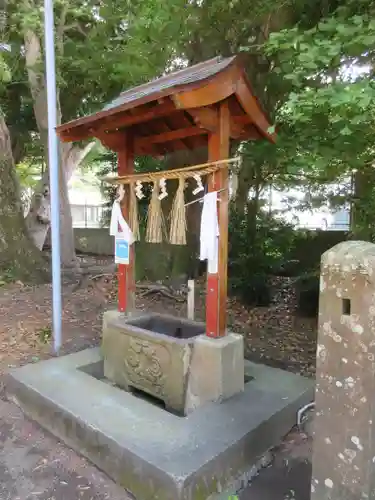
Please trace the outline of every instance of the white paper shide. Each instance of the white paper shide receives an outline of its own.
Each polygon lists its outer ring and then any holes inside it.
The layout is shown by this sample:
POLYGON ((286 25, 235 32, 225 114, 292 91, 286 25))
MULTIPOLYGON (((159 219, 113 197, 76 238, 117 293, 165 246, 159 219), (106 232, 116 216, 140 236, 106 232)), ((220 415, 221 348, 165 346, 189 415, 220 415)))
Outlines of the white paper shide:
POLYGON ((129 226, 124 218, 122 214, 121 208, 120 201, 116 200, 113 204, 112 208, 110 226, 110 235, 115 236, 115 264, 129 264, 129 247, 134 243, 135 239, 133 234, 129 226))
POLYGON ((218 256, 219 234, 218 213, 217 209, 218 193, 216 192, 206 193, 204 197, 202 214, 200 236, 200 260, 207 260, 207 271, 211 274, 216 274, 218 271, 218 256))

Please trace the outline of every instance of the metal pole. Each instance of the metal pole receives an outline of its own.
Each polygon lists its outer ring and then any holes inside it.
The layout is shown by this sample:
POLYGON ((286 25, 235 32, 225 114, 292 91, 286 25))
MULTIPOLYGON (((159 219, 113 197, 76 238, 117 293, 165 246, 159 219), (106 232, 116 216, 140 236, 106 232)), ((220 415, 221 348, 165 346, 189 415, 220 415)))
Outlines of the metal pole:
POLYGON ((187 307, 187 311, 188 319, 190 320, 194 320, 195 318, 195 281, 193 280, 188 280, 188 290, 187 307))
POLYGON ((62 314, 61 297, 61 269, 60 246, 60 218, 59 195, 59 163, 58 140, 55 129, 57 124, 57 109, 56 86, 55 61, 53 0, 44 0, 45 41, 46 63, 46 79, 48 111, 48 154, 50 189, 51 211, 51 235, 52 257, 52 280, 53 302, 53 325, 54 347, 55 353, 58 354, 61 346, 62 314))

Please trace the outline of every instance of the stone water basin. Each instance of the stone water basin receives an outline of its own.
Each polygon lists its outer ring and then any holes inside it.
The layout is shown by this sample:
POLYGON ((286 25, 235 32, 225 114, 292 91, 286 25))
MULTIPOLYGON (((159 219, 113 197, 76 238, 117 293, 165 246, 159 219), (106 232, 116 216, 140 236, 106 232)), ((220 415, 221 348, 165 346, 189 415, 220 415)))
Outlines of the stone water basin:
POLYGON ((107 311, 104 316, 103 325, 102 352, 104 360, 104 376, 118 386, 127 391, 135 389, 142 391, 164 402, 167 409, 183 416, 186 412, 186 394, 190 367, 195 339, 205 333, 205 324, 181 318, 176 318, 168 315, 152 313, 133 317, 128 317, 114 311, 107 311))

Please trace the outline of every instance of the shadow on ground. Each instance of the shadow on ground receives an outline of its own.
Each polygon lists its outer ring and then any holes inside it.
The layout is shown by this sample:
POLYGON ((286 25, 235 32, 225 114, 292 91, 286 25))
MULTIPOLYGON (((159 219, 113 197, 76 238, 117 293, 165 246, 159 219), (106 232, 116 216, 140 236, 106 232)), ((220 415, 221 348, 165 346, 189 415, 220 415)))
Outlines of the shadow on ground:
POLYGON ((276 463, 261 472, 261 473, 247 489, 239 496, 240 500, 310 500, 311 463, 307 461, 292 460, 292 462, 276 463))

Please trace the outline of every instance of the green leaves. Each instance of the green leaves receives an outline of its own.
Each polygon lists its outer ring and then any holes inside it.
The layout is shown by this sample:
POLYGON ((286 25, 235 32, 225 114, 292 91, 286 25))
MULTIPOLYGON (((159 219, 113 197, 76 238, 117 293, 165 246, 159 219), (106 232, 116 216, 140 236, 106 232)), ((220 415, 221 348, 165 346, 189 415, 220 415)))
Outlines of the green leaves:
POLYGON ((4 83, 8 83, 11 79, 11 73, 9 67, 1 53, 0 54, 0 86, 4 83))
MULTIPOLYGON (((271 180, 281 185, 293 182, 302 174, 312 182, 330 181, 343 176, 351 168, 371 159, 373 155, 375 111, 374 107, 375 97, 371 74, 375 65, 375 15, 373 2, 366 0, 325 1, 324 6, 319 2, 291 2, 264 0, 241 0, 230 2, 223 0, 170 0, 108 0, 104 3, 100 0, 55 0, 58 75, 63 121, 100 109, 102 105, 124 89, 153 78, 187 61, 196 62, 218 55, 228 55, 243 50, 250 79, 259 98, 277 122, 278 136, 277 147, 261 142, 246 144, 241 153, 246 161, 251 187, 257 182, 261 187, 271 180), (342 6, 334 11, 338 2, 342 6)), ((39 1, 29 0, 20 7, 18 0, 9 0, 11 21, 7 38, 17 47, 4 67, 0 58, 0 81, 8 79, 1 97, 15 130, 19 130, 21 122, 27 122, 30 129, 36 126, 30 118, 30 98, 22 55, 23 29, 33 26, 41 35, 42 19, 39 1), (14 86, 21 97, 20 102, 14 107, 14 86), (12 68, 10 82, 6 68, 12 68)), ((275 133, 276 127, 271 126, 268 133, 275 133)))
POLYGON ((345 126, 342 130, 341 128, 340 134, 346 136, 350 135, 352 134, 352 130, 347 126, 345 126))
POLYGON ((270 126, 267 131, 269 134, 274 134, 276 130, 276 129, 275 125, 271 126, 270 126))
MULTIPOLYGON (((338 181, 350 177, 353 169, 361 170, 364 165, 375 164, 375 85, 373 78, 375 63, 375 3, 365 0, 346 0, 342 6, 308 30, 296 27, 271 34, 263 49, 273 62, 272 74, 275 82, 287 82, 289 90, 277 112, 278 127, 281 131, 278 143, 280 162, 287 164, 287 172, 302 175, 310 185, 320 189, 323 183, 338 181)), ((362 201, 375 216, 370 194, 363 192, 362 201)), ((341 200, 348 199, 349 184, 345 186, 346 194, 341 200)))
POLYGON ((335 72, 339 71, 346 65, 350 65, 354 62, 359 61, 363 64, 374 60, 375 48, 375 24, 369 13, 349 16, 348 9, 341 8, 332 16, 324 19, 313 28, 305 31, 295 28, 291 30, 283 30, 277 33, 273 33, 265 46, 265 50, 268 56, 275 58, 277 62, 276 66, 282 69, 285 78, 289 79, 298 87, 308 79, 320 82, 325 73, 332 78, 336 78, 335 72))

